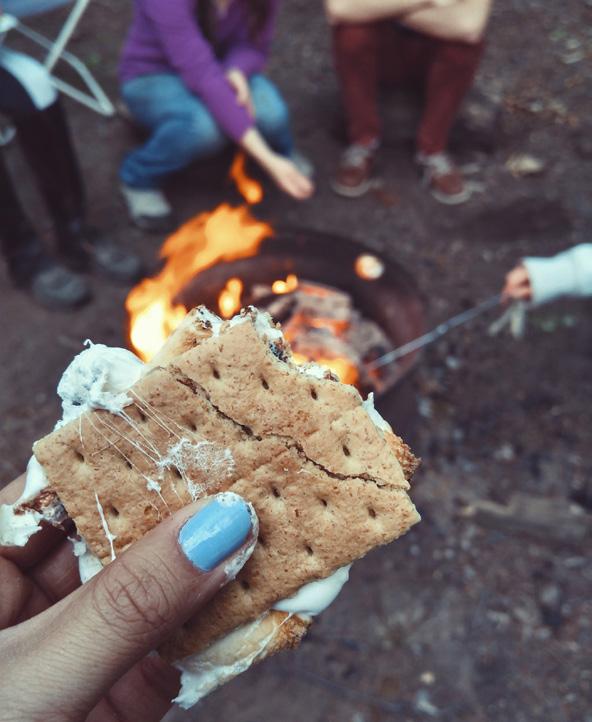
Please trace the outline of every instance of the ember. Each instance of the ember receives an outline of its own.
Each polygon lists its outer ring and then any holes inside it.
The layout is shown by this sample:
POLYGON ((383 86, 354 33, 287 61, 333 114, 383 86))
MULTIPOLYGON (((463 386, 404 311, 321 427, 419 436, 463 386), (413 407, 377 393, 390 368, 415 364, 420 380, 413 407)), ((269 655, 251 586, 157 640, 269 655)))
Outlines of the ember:
POLYGON ((380 278, 384 272, 384 264, 380 259, 373 255, 369 254, 362 254, 356 259, 355 270, 358 276, 365 279, 372 280, 380 278))

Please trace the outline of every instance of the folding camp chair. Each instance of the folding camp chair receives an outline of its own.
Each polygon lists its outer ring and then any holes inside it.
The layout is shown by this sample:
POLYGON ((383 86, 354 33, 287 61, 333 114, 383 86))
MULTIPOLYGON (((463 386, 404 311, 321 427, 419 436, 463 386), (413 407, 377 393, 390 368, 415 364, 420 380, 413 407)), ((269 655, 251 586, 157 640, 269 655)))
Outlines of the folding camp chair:
POLYGON ((112 116, 115 112, 114 106, 84 63, 77 57, 65 49, 82 16, 91 0, 1 0, 3 11, 17 19, 13 29, 48 51, 42 62, 50 74, 54 85, 61 92, 98 113, 107 116, 112 116), (21 18, 31 17, 72 4, 71 10, 57 37, 52 40, 32 29, 21 22, 21 18), (89 92, 84 92, 54 75, 54 68, 61 59, 77 72, 89 92))

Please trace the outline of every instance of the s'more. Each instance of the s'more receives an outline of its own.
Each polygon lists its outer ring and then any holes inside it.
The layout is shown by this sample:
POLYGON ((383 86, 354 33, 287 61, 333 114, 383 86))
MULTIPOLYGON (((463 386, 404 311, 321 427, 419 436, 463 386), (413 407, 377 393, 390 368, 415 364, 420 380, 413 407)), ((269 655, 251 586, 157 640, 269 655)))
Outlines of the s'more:
POLYGON ((131 352, 93 344, 74 359, 57 388, 63 401, 64 417, 52 433, 35 443, 20 508, 4 511, 3 525, 14 526, 14 543, 24 543, 43 518, 54 523, 67 515, 76 525, 75 549, 83 582, 117 557, 163 519, 194 500, 221 492, 236 492, 253 505, 259 521, 258 541, 250 559, 224 589, 160 648, 159 653, 182 671, 182 687, 176 702, 187 708, 217 687, 275 652, 298 645, 315 617, 334 600, 347 580, 350 566, 375 547, 394 541, 420 519, 408 494, 409 481, 418 463, 411 451, 374 408, 372 396, 364 401, 354 387, 342 384, 329 370, 314 364, 296 365, 279 326, 266 314, 249 307, 227 322, 200 306, 189 313, 151 362, 143 365, 131 352))

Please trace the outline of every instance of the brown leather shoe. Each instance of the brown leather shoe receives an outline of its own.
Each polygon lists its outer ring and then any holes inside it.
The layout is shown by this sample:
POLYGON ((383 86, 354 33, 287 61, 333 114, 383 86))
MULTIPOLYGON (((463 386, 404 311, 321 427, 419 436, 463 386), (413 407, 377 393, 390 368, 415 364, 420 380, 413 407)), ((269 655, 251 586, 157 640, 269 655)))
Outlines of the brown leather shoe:
POLYGON ((429 155, 418 153, 416 159, 423 172, 423 182, 429 189, 433 197, 441 203, 449 205, 457 205, 465 202, 470 198, 471 194, 460 171, 445 153, 438 153, 429 155))
POLYGON ((375 159, 376 145, 368 146, 357 144, 351 144, 342 154, 339 165, 334 177, 331 181, 331 187, 336 193, 345 197, 353 198, 362 196, 372 188, 373 182, 372 173, 375 159))

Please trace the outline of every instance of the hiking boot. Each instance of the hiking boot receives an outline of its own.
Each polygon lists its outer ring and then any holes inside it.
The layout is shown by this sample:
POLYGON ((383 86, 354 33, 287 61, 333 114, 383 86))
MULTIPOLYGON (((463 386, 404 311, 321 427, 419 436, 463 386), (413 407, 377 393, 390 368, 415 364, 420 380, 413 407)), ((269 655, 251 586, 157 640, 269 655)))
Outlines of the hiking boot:
POLYGON ((175 230, 176 224, 172 209, 163 193, 157 189, 138 189, 122 184, 121 191, 125 201, 131 221, 138 227, 143 230, 156 233, 167 233, 175 230))
POLYGON ((91 257, 94 268, 105 276, 112 280, 125 284, 136 283, 145 273, 144 265, 138 256, 118 245, 100 238, 84 247, 91 257))
POLYGON ((52 259, 44 250, 38 238, 30 228, 25 228, 19 239, 20 245, 3 250, 10 278, 15 287, 28 291, 41 304, 49 308, 66 310, 77 308, 89 300, 91 296, 90 289, 84 278, 72 272, 52 259))
POLYGON ((338 168, 331 182, 331 187, 338 194, 350 198, 360 197, 369 191, 373 185, 372 171, 374 166, 376 151, 376 145, 369 145, 354 144, 346 148, 341 157, 338 168))
POLYGON ((80 307, 91 298, 90 289, 85 279, 56 262, 44 253, 25 248, 22 253, 6 259, 8 264, 8 270, 12 281, 16 287, 30 292, 34 299, 42 305, 53 310, 70 310, 80 307))
POLYGON ((90 300, 91 296, 90 289, 85 279, 57 263, 51 262, 32 276, 27 287, 34 299, 47 308, 58 310, 70 310, 78 308, 90 300))
POLYGON ((418 153, 416 157, 416 161, 422 170, 423 175, 422 182, 427 187, 434 198, 441 203, 448 205, 456 205, 464 203, 470 198, 471 194, 460 171, 445 153, 428 154, 418 153))
POLYGON ((74 221, 57 229, 57 244, 61 259, 70 269, 80 272, 90 272, 95 271, 112 280, 126 284, 133 283, 139 280, 144 272, 144 266, 137 255, 106 239, 96 230, 79 221, 74 221))

